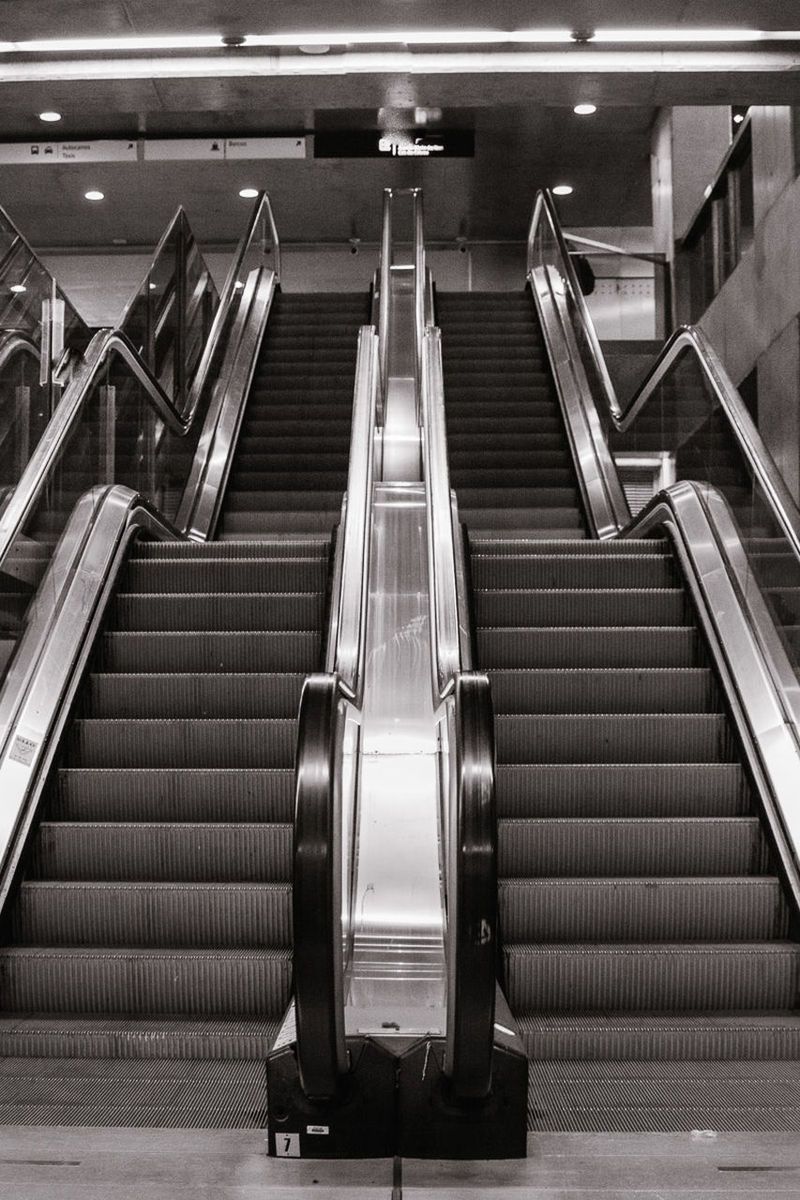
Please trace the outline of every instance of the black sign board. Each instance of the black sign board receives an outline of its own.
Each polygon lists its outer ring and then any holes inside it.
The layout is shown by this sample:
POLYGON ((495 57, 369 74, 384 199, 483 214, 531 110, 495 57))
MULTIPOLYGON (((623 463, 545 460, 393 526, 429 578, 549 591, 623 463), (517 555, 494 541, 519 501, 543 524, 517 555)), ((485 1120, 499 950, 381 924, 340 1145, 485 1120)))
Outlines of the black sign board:
POLYGON ((474 157, 474 130, 427 131, 404 130, 400 131, 320 131, 314 134, 314 158, 344 158, 348 157, 375 158, 407 157, 416 158, 474 157))

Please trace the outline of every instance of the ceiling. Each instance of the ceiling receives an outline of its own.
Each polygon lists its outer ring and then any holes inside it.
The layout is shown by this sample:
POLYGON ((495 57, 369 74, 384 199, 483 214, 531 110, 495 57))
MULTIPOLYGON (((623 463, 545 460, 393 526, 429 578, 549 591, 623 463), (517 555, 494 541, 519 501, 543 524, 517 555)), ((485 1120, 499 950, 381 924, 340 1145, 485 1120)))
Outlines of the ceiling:
MULTIPOLYGON (((573 226, 645 225, 650 221, 649 134, 658 106, 671 104, 800 103, 800 44, 790 42, 701 48, 681 60, 659 52, 642 64, 584 44, 537 51, 523 65, 512 47, 472 47, 455 70, 428 47, 411 47, 396 68, 363 69, 357 52, 335 46, 328 55, 303 57, 293 45, 280 52, 242 48, 186 53, 78 55, 44 53, 0 54, 0 141, 308 133, 324 128, 377 129, 383 120, 409 124, 415 106, 441 109, 441 118, 428 128, 474 129, 476 154, 468 159, 323 159, 258 161, 1 165, 0 202, 36 248, 152 246, 178 204, 184 204, 200 242, 223 245, 237 240, 248 206, 236 193, 244 185, 270 189, 282 238, 292 241, 374 240, 378 235, 382 187, 423 185, 428 238, 523 238, 537 187, 569 181, 575 192, 560 203, 563 220, 573 226), (577 117, 571 105, 587 98, 599 105, 593 117, 577 117), (58 126, 45 127, 36 116, 46 108, 64 114, 58 126), (104 202, 90 205, 83 195, 92 186, 106 193, 104 202)), ((250 34, 378 30, 563 27, 569 30, 640 27, 642 4, 621 0, 555 0, 546 6, 512 1, 488 4, 467 0, 375 0, 371 3, 265 0, 107 0, 0 0, 0 42, 62 37, 185 33, 250 34)), ((730 0, 662 0, 658 7, 658 26, 731 26, 730 0)), ((797 2, 753 3, 737 24, 766 29, 793 29, 800 24, 797 2)))

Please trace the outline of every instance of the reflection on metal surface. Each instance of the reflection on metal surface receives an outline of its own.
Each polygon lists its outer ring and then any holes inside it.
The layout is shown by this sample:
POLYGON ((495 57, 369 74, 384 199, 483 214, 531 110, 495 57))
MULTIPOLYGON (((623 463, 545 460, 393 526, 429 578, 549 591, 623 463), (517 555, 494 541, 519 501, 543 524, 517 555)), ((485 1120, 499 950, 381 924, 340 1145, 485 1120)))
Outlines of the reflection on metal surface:
POLYGON ((725 500, 713 487, 682 481, 657 497, 625 534, 641 538, 662 524, 671 532, 677 548, 748 756, 753 775, 794 895, 796 905, 800 904, 800 697, 792 669, 758 587, 754 587, 746 553, 725 500))
POLYGON ((445 997, 444 932, 439 853, 438 742, 430 682, 430 636, 428 602, 426 505, 424 488, 420 484, 386 483, 375 486, 366 658, 358 777, 358 793, 348 926, 351 955, 346 969, 347 1029, 385 1034, 443 1032, 445 997))

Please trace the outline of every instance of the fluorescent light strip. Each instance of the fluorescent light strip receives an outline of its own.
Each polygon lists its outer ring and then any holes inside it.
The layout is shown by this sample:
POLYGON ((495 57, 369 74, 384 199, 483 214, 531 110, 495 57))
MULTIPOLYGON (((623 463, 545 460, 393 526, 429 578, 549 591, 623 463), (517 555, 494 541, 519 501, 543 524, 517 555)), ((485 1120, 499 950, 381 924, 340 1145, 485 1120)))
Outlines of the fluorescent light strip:
POLYGON ((352 51, 330 56, 261 54, 245 56, 179 56, 49 60, 3 63, 0 67, 0 82, 45 82, 85 80, 209 78, 280 78, 398 73, 439 75, 456 74, 472 75, 534 73, 547 74, 622 73, 679 73, 687 71, 733 74, 750 72, 783 73, 800 68, 800 56, 796 51, 761 48, 740 49, 736 54, 720 49, 606 49, 585 47, 579 55, 565 47, 544 51, 473 52, 459 51, 414 53, 400 50, 380 52, 352 51))
MULTIPOLYGON (((494 29, 384 30, 323 31, 322 32, 290 31, 279 34, 253 34, 244 36, 241 45, 247 48, 274 48, 323 45, 342 47, 350 45, 429 46, 573 44, 576 40, 574 31, 563 29, 498 30, 494 29)), ((194 50, 225 47, 225 40, 222 34, 45 39, 0 42, 0 53, 90 53, 174 50, 194 50)), ((580 42, 655 45, 679 44, 752 43, 771 41, 800 40, 800 30, 759 30, 736 28, 677 28, 670 29, 599 29, 581 36, 580 42)))

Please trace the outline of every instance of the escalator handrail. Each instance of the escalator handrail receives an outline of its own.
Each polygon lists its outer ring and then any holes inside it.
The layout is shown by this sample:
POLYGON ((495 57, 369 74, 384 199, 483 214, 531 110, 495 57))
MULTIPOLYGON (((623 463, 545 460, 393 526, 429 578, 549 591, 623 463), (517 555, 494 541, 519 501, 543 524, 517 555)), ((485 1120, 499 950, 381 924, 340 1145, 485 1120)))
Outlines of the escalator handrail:
POLYGON ((0 261, 0 277, 14 256, 22 249, 29 259, 29 267, 35 264, 49 280, 51 287, 55 287, 56 298, 63 300, 71 322, 79 329, 82 338, 88 339, 91 330, 59 285, 56 279, 44 264, 4 209, 0 206, 0 226, 4 226, 9 230, 13 231, 14 236, 7 252, 0 261))
POLYGON ((488 677, 476 672, 462 672, 455 682, 454 711, 456 754, 456 794, 451 808, 450 855, 447 926, 448 953, 447 957, 448 993, 445 1068, 452 1099, 468 1102, 484 1100, 491 1092, 496 990, 497 944, 497 825, 495 799, 495 766, 492 704, 488 677))
POLYGON ((800 776, 800 689, 788 656, 750 568, 747 554, 726 499, 711 485, 682 480, 659 493, 623 532, 622 537, 642 538, 660 527, 666 528, 675 544, 714 658, 745 745, 753 750, 751 764, 756 782, 763 781, 762 798, 796 902, 800 905, 800 808, 797 781, 800 776))
POLYGON ((676 361, 687 349, 693 354, 723 411, 751 471, 768 498, 770 506, 795 555, 800 559, 800 513, 770 453, 757 430, 736 388, 705 334, 698 326, 685 325, 678 328, 669 338, 633 395, 624 407, 619 406, 610 413, 615 426, 620 432, 626 432, 633 424, 676 361))
POLYGON ((40 347, 26 335, 17 330, 0 332, 0 370, 2 370, 11 357, 20 350, 25 350, 38 360, 40 355, 40 347))
POLYGON ((0 794, 4 798, 0 816, 0 910, 4 904, 47 774, 94 639, 130 541, 140 531, 158 539, 180 539, 180 535, 141 495, 119 484, 89 489, 76 505, 31 606, 25 628, 0 691, 0 794))
POLYGON ((334 567, 331 610, 326 646, 325 667, 327 672, 338 676, 341 686, 356 706, 360 707, 363 687, 366 634, 366 613, 369 576, 376 423, 378 419, 378 401, 380 384, 379 338, 374 326, 362 326, 359 332, 354 391, 347 487, 334 567))
POLYGON ((252 212, 231 263, 220 297, 220 301, 214 316, 207 341, 198 364, 193 381, 190 386, 187 407, 188 412, 195 411, 200 401, 202 390, 236 291, 245 285, 242 275, 246 257, 255 240, 262 218, 267 218, 273 243, 273 269, 277 286, 281 283, 281 255, 280 242, 269 193, 262 190, 254 202, 252 212))
POLYGON ((446 840, 447 921, 446 950, 448 986, 445 1071, 450 1095, 458 1102, 483 1101, 491 1092, 496 986, 497 904, 497 830, 495 808, 495 775, 492 704, 488 678, 471 670, 471 635, 463 545, 458 537, 458 509, 449 478, 440 329, 430 325, 425 331, 422 350, 421 391, 422 432, 427 515, 433 693, 436 707, 452 705, 451 781, 449 791, 449 824, 446 840))
POLYGON ((645 377, 624 406, 619 401, 570 255, 551 194, 545 189, 537 194, 528 236, 528 273, 532 270, 536 232, 540 221, 546 219, 559 248, 563 273, 568 283, 578 320, 590 351, 602 395, 598 397, 609 420, 619 432, 627 432, 676 360, 687 349, 693 353, 723 412, 748 465, 766 494, 774 515, 796 556, 800 559, 800 513, 771 455, 762 440, 733 383, 703 331, 694 325, 680 326, 668 339, 645 377))
POLYGON ((14 495, 0 518, 0 567, 32 512, 62 451, 65 441, 78 423, 98 377, 112 352, 123 358, 141 386, 145 396, 158 416, 170 430, 184 436, 191 426, 190 418, 182 416, 127 336, 119 330, 104 329, 95 334, 69 385, 26 466, 15 489, 14 495))
POLYGON ((294 865, 292 901, 294 940, 293 967, 298 1069, 301 1088, 310 1099, 336 1096, 348 1065, 344 1023, 342 901, 341 784, 342 693, 336 674, 312 674, 303 685, 298 722, 293 860, 294 865))
POLYGON ((276 287, 276 277, 272 270, 261 268, 251 272, 245 284, 234 320, 230 326, 222 363, 214 385, 190 472, 175 519, 176 527, 192 540, 204 541, 212 537, 219 517, 258 354, 269 317, 276 287))

